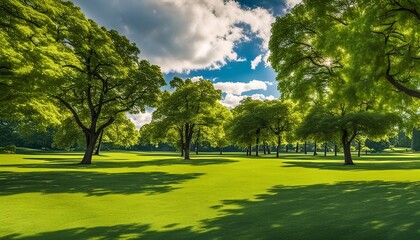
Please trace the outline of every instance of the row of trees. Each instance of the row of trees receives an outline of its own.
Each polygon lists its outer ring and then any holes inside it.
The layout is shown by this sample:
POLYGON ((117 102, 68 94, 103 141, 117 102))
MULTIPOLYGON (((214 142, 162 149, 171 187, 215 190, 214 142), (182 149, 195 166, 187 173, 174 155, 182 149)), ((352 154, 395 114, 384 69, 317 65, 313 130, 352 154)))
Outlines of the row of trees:
POLYGON ((279 17, 273 25, 270 43, 270 63, 277 72, 281 99, 273 101, 244 100, 231 111, 219 103, 223 93, 215 89, 211 81, 174 78, 170 83, 173 91, 160 92, 165 82, 159 67, 139 58, 140 50, 130 41, 113 30, 109 30, 86 18, 80 10, 69 1, 7 0, 0 2, 0 116, 1 123, 7 128, 13 127, 23 132, 33 129, 48 131, 54 128, 54 141, 57 147, 65 147, 83 141, 86 151, 81 164, 90 164, 94 150, 104 141, 112 141, 126 146, 135 142, 137 132, 125 114, 143 112, 147 106, 156 107, 152 121, 140 130, 141 140, 153 144, 165 142, 180 149, 185 159, 190 159, 191 143, 197 145, 205 139, 213 146, 222 148, 231 144, 251 150, 250 146, 255 144, 257 156, 260 144, 276 143, 278 156, 281 143, 306 140, 339 143, 344 150, 345 164, 353 164, 349 147, 356 138, 361 142, 364 138, 381 139, 402 128, 411 129, 419 126, 419 34, 419 5, 411 0, 382 0, 373 2, 365 0, 305 0, 284 17, 279 17), (18 123, 14 127, 8 123, 18 123))

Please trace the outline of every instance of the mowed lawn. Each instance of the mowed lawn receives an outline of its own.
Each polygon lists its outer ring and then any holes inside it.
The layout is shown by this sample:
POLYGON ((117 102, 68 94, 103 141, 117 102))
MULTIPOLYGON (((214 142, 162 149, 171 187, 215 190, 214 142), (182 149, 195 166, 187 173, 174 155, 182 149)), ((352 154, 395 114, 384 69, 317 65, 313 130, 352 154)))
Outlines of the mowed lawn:
POLYGON ((214 154, 192 155, 192 160, 183 160, 176 153, 138 152, 104 152, 102 156, 94 157, 92 166, 82 166, 77 164, 82 157, 81 153, 55 153, 29 151, 13 155, 0 155, 0 239, 314 239, 420 239, 420 153, 391 153, 362 156, 353 158, 357 166, 343 166, 341 158, 282 153, 279 160, 273 156, 246 157, 244 153, 220 155, 214 154))

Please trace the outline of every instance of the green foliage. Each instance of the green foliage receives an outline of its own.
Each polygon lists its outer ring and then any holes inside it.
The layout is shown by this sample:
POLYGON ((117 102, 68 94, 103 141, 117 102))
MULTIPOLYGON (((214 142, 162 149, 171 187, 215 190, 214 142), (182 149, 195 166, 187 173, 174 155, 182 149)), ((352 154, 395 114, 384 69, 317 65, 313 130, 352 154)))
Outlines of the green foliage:
POLYGON ((412 144, 411 146, 412 150, 416 151, 420 151, 420 130, 416 129, 413 129, 412 136, 412 144))
POLYGON ((176 90, 172 93, 167 91, 162 94, 161 99, 156 110, 153 112, 153 116, 151 126, 154 137, 151 138, 167 143, 185 152, 185 158, 189 159, 189 150, 193 136, 201 127, 210 128, 214 126, 223 124, 227 119, 226 108, 217 101, 221 99, 221 91, 215 89, 211 81, 202 79, 194 83, 189 79, 183 80, 177 77, 169 82, 171 86, 176 90))
POLYGON ((419 44, 420 20, 418 16, 419 6, 415 1, 399 0, 394 1, 342 0, 305 0, 284 17, 278 17, 272 28, 272 35, 270 41, 271 54, 270 59, 271 64, 278 74, 277 78, 282 96, 297 99, 303 103, 313 100, 322 100, 325 94, 329 95, 333 94, 337 98, 345 97, 348 101, 361 99, 374 95, 377 99, 405 109, 414 100, 395 92, 396 89, 416 98, 420 97, 418 86, 420 85, 419 44))
MULTIPOLYGON (((37 110, 36 116, 44 116, 48 121, 37 121, 46 124, 51 122, 57 125, 60 121, 57 107, 64 109, 73 117, 79 129, 84 133, 87 148, 83 163, 90 163, 91 153, 101 132, 126 112, 135 113, 144 112, 146 106, 154 106, 160 94, 160 88, 165 82, 159 67, 151 64, 145 60, 139 60, 140 50, 125 37, 120 35, 114 30, 108 30, 93 21, 86 18, 79 8, 69 1, 55 1, 51 0, 37 1, 6 0, 0 3, 0 12, 2 16, 0 23, 0 82, 1 87, 0 96, 5 96, 1 101, 8 101, 5 105, 21 105, 23 110, 37 110), (4 90, 7 94, 1 94, 4 90)), ((119 142, 120 145, 133 144, 119 142)), ((134 134, 131 125, 128 129, 134 134)), ((18 108, 12 112, 20 112, 18 108)), ((74 142, 73 138, 68 142, 74 142)))

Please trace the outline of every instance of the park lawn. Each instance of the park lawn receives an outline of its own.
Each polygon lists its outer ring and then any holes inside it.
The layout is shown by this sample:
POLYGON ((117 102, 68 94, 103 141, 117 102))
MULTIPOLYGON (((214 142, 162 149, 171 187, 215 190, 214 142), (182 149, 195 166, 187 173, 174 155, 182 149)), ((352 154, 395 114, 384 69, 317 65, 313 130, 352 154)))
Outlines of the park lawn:
POLYGON ((0 155, 0 239, 209 239, 420 239, 420 153, 403 152, 369 155, 354 159, 356 166, 342 166, 342 157, 324 156, 315 156, 283 152, 279 160, 273 156, 246 157, 244 153, 228 154, 222 156, 215 154, 192 155, 193 160, 184 160, 174 153, 142 152, 104 152, 102 156, 94 157, 92 166, 82 166, 77 164, 82 157, 82 153, 68 153, 33 151, 27 151, 20 154, 0 155))

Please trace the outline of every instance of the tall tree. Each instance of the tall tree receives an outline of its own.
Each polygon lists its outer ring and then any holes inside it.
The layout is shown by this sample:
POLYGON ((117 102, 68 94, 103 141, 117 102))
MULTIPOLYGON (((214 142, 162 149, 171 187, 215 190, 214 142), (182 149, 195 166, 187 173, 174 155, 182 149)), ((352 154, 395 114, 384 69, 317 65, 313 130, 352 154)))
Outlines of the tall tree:
POLYGON ((291 101, 287 100, 277 100, 273 101, 264 101, 261 109, 261 113, 263 117, 263 126, 268 129, 276 136, 277 140, 277 146, 276 157, 279 157, 279 154, 281 142, 281 136, 286 132, 291 132, 296 125, 300 122, 300 117, 297 111, 295 105, 291 101))
POLYGON ((161 126, 161 131, 168 131, 172 129, 178 134, 178 138, 181 146, 184 159, 190 159, 190 152, 191 142, 193 138, 193 134, 197 131, 199 126, 205 126, 210 127, 218 124, 224 121, 223 116, 219 110, 223 106, 214 107, 221 104, 216 101, 221 100, 221 91, 215 89, 211 81, 202 79, 196 82, 194 82, 189 79, 182 80, 181 78, 175 77, 170 83, 171 87, 176 89, 173 93, 165 92, 162 96, 158 106, 153 114, 152 123, 161 126))
POLYGON ((310 89, 304 90, 305 85, 315 87, 337 84, 344 81, 353 85, 360 95, 371 95, 384 96, 395 104, 403 99, 408 104, 411 100, 400 94, 395 94, 396 90, 414 98, 420 98, 420 67, 419 42, 420 22, 419 13, 420 6, 417 1, 405 0, 381 0, 377 1, 361 0, 305 0, 284 17, 279 17, 273 26, 270 47, 271 52, 270 61, 273 67, 278 73, 279 87, 284 90, 299 90, 304 97, 308 97, 315 92, 310 89), (325 77, 334 74, 335 78, 325 77))
POLYGON ((329 106, 319 106, 313 108, 305 118, 297 130, 297 134, 305 138, 308 137, 312 137, 316 140, 325 141, 337 139, 340 139, 344 150, 344 165, 354 165, 350 150, 351 145, 354 139, 359 135, 361 135, 376 139, 384 137, 392 131, 394 126, 398 123, 399 119, 397 115, 390 113, 382 113, 369 111, 359 112, 350 112, 346 113, 344 108, 334 110, 329 106))

